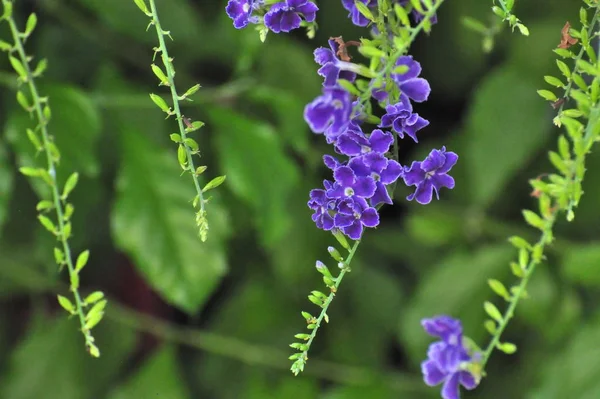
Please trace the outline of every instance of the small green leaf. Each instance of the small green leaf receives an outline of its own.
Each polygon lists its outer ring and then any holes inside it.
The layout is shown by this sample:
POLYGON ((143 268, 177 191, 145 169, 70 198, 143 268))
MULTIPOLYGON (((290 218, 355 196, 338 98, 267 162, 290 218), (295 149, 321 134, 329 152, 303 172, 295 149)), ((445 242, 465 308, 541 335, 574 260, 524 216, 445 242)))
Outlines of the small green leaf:
POLYGON ((42 174, 42 169, 30 167, 20 167, 19 170, 22 174, 28 177, 40 177, 42 174))
POLYGON ((492 335, 494 335, 496 332, 497 328, 496 323, 492 320, 487 319, 484 323, 484 326, 487 331, 492 335))
POLYGON ((64 264, 65 260, 64 252, 60 249, 56 247, 54 249, 54 257, 57 264, 60 265, 64 264))
POLYGON ((167 77, 164 73, 160 67, 155 64, 151 64, 151 68, 154 73, 159 79, 161 81, 161 85, 169 86, 169 82, 167 77))
POLYGON ((47 69, 48 63, 47 59, 43 58, 45 59, 41 59, 38 63, 32 74, 33 74, 34 77, 38 77, 42 75, 45 70, 47 69))
POLYGON ((489 285, 493 291, 504 299, 508 301, 510 300, 510 295, 508 291, 504 285, 498 280, 494 279, 489 279, 488 282, 489 285))
POLYGON ((50 232, 54 234, 56 234, 57 231, 55 226, 53 222, 47 217, 43 215, 38 215, 38 219, 43 226, 50 232))
POLYGON ((537 93, 543 98, 549 101, 555 101, 558 99, 556 95, 552 92, 548 90, 537 90, 537 93))
POLYGON ((538 215, 532 211, 528 210, 523 210, 522 213, 524 218, 527 223, 533 227, 543 230, 545 226, 545 223, 543 219, 538 215))
POLYGON ((180 134, 174 133, 170 135, 170 139, 174 142, 179 144, 180 143, 182 142, 182 139, 180 134))
POLYGON ((571 74, 570 68, 562 61, 560 60, 556 60, 557 65, 562 74, 568 79, 570 78, 571 74))
POLYGON ((185 170, 187 167, 187 154, 184 146, 180 144, 178 147, 178 151, 177 155, 180 166, 185 170))
POLYGON ((531 249, 531 245, 524 239, 518 236, 513 236, 508 239, 508 240, 512 245, 519 249, 523 248, 527 249, 531 249))
POLYGON ((104 293, 100 291, 96 291, 89 294, 84 300, 85 305, 90 305, 95 303, 104 298, 104 293))
POLYGON ((45 211, 53 208, 54 206, 54 205, 51 201, 47 200, 40 200, 36 206, 36 210, 41 211, 45 211))
POLYGON ((215 188, 219 186, 225 181, 226 177, 227 176, 218 176, 213 179, 203 187, 202 192, 206 192, 207 191, 215 188))
POLYGON ((4 41, 0 40, 0 51, 8 51, 12 50, 13 46, 10 44, 4 41))
POLYGON ((512 354, 516 352, 517 348, 515 344, 507 342, 503 343, 498 342, 500 343, 497 344, 497 348, 501 351, 507 354, 512 354))
POLYGON ((201 88, 200 84, 197 84, 188 89, 180 99, 184 99, 194 94, 201 88))
POLYGON ((544 80, 549 84, 556 87, 560 88, 564 87, 564 83, 557 78, 552 76, 544 76, 544 80))
POLYGON ((191 123, 190 126, 186 127, 185 132, 188 133, 198 130, 204 126, 205 124, 204 122, 200 121, 195 121, 191 123))
POLYGON ((355 4, 354 2, 356 8, 364 17, 373 22, 375 21, 374 17, 371 11, 364 3, 359 0, 355 0, 355 4))
POLYGON ((144 0, 134 0, 135 3, 142 12, 147 15, 150 16, 152 15, 149 11, 146 4, 144 0))
POLYGON ((85 250, 79 255, 76 262, 75 271, 78 273, 87 263, 89 259, 90 252, 89 250, 85 250))
POLYGON ((196 152, 199 150, 199 146, 197 142, 192 138, 189 138, 189 137, 184 140, 185 145, 186 145, 193 151, 191 152, 196 152))
POLYGON ((75 307, 68 298, 65 297, 60 295, 57 295, 58 301, 59 303, 65 310, 71 314, 75 314, 76 312, 75 307))
POLYGON ((28 101, 26 96, 23 92, 19 90, 16 95, 17 101, 25 111, 30 112, 31 110, 31 106, 28 101))
POLYGON ((164 112, 168 114, 170 114, 171 111, 169 107, 163 98, 155 94, 151 93, 150 96, 153 102, 164 112))
POLYGON ((35 28, 37 24, 37 17, 35 13, 33 13, 29 15, 29 16, 26 23, 26 28, 24 32, 24 34, 26 37, 30 35, 33 31, 35 28))
POLYGON ((502 315, 495 305, 489 301, 485 301, 487 302, 484 302, 484 309, 487 314, 493 319, 498 322, 502 322, 502 315))
POLYGON ((13 68, 17 73, 23 81, 27 81, 27 71, 21 62, 16 58, 12 56, 8 56, 11 64, 13 68))
POLYGON ((68 197, 69 195, 76 186, 78 182, 78 176, 79 176, 77 172, 75 172, 70 175, 65 184, 61 198, 64 202, 68 197))

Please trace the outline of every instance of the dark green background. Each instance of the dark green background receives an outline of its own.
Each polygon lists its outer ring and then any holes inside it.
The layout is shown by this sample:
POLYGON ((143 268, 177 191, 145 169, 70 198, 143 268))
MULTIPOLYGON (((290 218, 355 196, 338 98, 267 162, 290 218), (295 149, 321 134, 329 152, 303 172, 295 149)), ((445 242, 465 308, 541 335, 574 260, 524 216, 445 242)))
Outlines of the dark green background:
MULTIPOLYGON (((326 250, 334 238, 314 227, 306 203, 309 191, 329 176, 320 156, 333 150, 309 131, 302 117, 303 106, 319 94, 321 81, 311 53, 332 35, 355 41, 367 32, 351 25, 339 1, 320 0, 318 37, 309 42, 300 30, 288 35, 270 35, 263 45, 254 30, 236 31, 224 12, 225 1, 156 0, 162 23, 175 40, 167 43, 177 71, 176 81, 181 92, 198 81, 203 87, 183 114, 207 123, 194 137, 199 141, 208 176, 228 175, 209 205, 210 235, 206 245, 197 240, 190 200, 194 194, 190 178, 181 177, 174 144, 168 138, 177 128, 151 102, 147 93, 169 94, 159 86, 149 67, 156 38, 132 0, 47 0, 16 2, 20 27, 31 10, 38 14, 39 25, 27 45, 28 54, 49 59, 49 68, 38 84, 50 101, 54 116, 50 128, 62 152, 60 178, 79 170, 80 182, 72 197, 75 208, 72 245, 76 254, 89 247, 92 257, 82 276, 83 290, 102 289, 110 300, 104 321, 93 331, 103 355, 98 361, 87 357, 77 325, 56 304, 55 293, 65 293, 66 272, 58 274, 52 258, 53 238, 35 221, 36 188, 15 171, 20 163, 40 162, 24 133, 34 122, 16 105, 14 76, 5 56, 0 64, 0 399, 161 398, 327 398, 437 398, 440 390, 423 385, 419 365, 431 340, 421 329, 419 319, 443 313, 462 318, 466 334, 485 346, 483 300, 495 298, 485 283, 489 277, 513 283, 508 264, 517 254, 506 240, 513 233, 535 241, 537 233, 522 222, 519 210, 535 206, 527 180, 552 169, 544 154, 555 145, 558 131, 551 123, 555 111, 535 93, 546 86, 543 75, 558 75, 553 52, 566 19, 578 27, 578 0, 516 1, 516 13, 530 29, 530 38, 502 30, 490 55, 482 52, 481 37, 460 23, 466 15, 494 24, 490 0, 451 0, 443 5, 431 36, 421 36, 411 49, 432 87, 431 100, 415 109, 432 124, 420 134, 420 144, 402 143, 401 160, 406 164, 443 145, 461 156, 453 172, 457 188, 441 192, 443 200, 424 206, 404 201, 409 189, 398 187, 395 206, 383 208, 380 228, 368 232, 332 306, 330 323, 318 333, 305 374, 294 378, 288 370, 291 338, 305 328, 300 310, 316 312, 305 296, 322 285, 314 260, 330 261, 326 250)), ((572 223, 561 221, 546 263, 539 267, 504 338, 520 345, 516 355, 493 354, 486 380, 465 398, 600 398, 600 360, 598 304, 600 297, 600 153, 590 155, 582 202, 572 223)), ((0 38, 9 41, 8 27, 2 24, 0 38)))

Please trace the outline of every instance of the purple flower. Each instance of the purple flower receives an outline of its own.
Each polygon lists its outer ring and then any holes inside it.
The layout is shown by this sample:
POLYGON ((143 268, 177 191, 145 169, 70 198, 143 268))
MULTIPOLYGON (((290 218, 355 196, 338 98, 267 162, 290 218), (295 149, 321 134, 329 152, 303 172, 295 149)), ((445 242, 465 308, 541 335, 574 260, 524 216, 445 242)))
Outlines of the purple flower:
MULTIPOLYGON (((422 102, 427 100, 431 90, 430 86, 426 79, 418 77, 421 72, 421 67, 419 62, 413 60, 412 56, 401 56, 396 62, 396 66, 406 65, 409 69, 403 74, 396 73, 391 75, 394 82, 398 87, 400 91, 400 102, 412 111, 412 107, 410 100, 417 102, 422 102)), ((381 102, 387 100, 389 96, 388 91, 384 86, 378 86, 372 90, 372 97, 381 102)), ((376 84, 373 78, 371 85, 376 84)))
POLYGON ((358 197, 367 198, 372 197, 376 190, 376 185, 374 179, 370 176, 357 176, 350 166, 340 166, 334 170, 334 177, 335 181, 331 187, 326 193, 329 198, 341 199, 358 197))
POLYGON ((394 140, 393 135, 388 132, 384 132, 379 129, 374 130, 368 138, 364 134, 360 129, 349 129, 339 136, 335 144, 336 149, 342 154, 352 157, 353 156, 363 155, 371 152, 375 152, 380 154, 384 154, 389 151, 389 148, 394 140))
POLYGON ((382 118, 379 127, 387 127, 392 126, 392 129, 398 134, 400 138, 404 138, 404 132, 416 142, 418 142, 416 135, 416 132, 429 124, 429 122, 415 113, 412 113, 412 107, 409 101, 408 106, 401 102, 394 105, 386 105, 386 113, 382 118))
POLYGON ((396 66, 400 66, 403 65, 408 66, 408 71, 402 74, 392 74, 392 78, 396 83, 401 91, 400 100, 408 106, 410 100, 417 102, 422 102, 427 100, 431 90, 430 86, 426 79, 417 77, 421 74, 421 67, 419 62, 413 60, 413 56, 402 56, 396 61, 396 66))
POLYGON ((376 206, 381 203, 392 204, 392 200, 389 195, 386 186, 395 182, 401 175, 403 171, 402 166, 395 160, 388 159, 380 153, 375 152, 371 152, 363 156, 353 158, 349 161, 348 165, 354 172, 358 176, 370 176, 375 182, 376 187, 375 192, 370 198, 370 202, 372 206, 376 206))
POLYGON ((314 133, 324 133, 329 143, 333 142, 342 133, 346 130, 350 123, 353 106, 350 93, 340 88, 335 87, 333 88, 324 88, 324 93, 306 106, 304 112, 304 118, 314 133))
MULTIPOLYGON (((349 16, 355 25, 363 27, 368 25, 370 21, 364 16, 359 12, 355 5, 355 0, 342 0, 343 7, 349 11, 349 16)), ((375 0, 358 0, 362 3, 372 7, 376 5, 377 1, 375 0)))
POLYGON ((301 14, 307 22, 314 22, 318 8, 312 1, 306 0, 286 0, 279 3, 274 4, 269 11, 265 14, 264 19, 265 26, 275 33, 284 32, 288 32, 299 27, 302 21, 301 14))
POLYGON ((379 216, 376 209, 372 207, 369 207, 365 199, 358 197, 353 198, 347 198, 341 201, 338 206, 338 213, 335 215, 334 220, 335 226, 341 229, 343 233, 353 240, 357 240, 361 238, 364 227, 376 227, 379 223, 379 216))
POLYGON ((314 59, 321 67, 318 71, 318 75, 325 77, 323 84, 324 87, 331 87, 336 85, 338 79, 344 79, 353 82, 356 77, 356 72, 352 72, 357 69, 357 65, 349 62, 338 59, 337 54, 339 47, 335 40, 330 40, 328 41, 330 49, 323 47, 317 48, 314 52, 314 59))
POLYGON ((262 1, 252 0, 229 0, 226 8, 226 12, 229 17, 233 20, 233 24, 236 29, 241 29, 245 27, 250 23, 256 23, 260 20, 256 17, 252 17, 252 12, 256 9, 261 5, 262 1))
POLYGON ((421 323, 428 334, 442 338, 442 341, 438 341, 431 344, 428 351, 428 359, 421 363, 422 371, 425 383, 430 386, 435 386, 443 383, 441 394, 443 399, 458 399, 460 395, 460 384, 469 390, 475 388, 478 383, 475 377, 468 371, 468 367, 474 360, 469 354, 463 343, 461 322, 448 316, 439 316, 432 319, 424 319, 421 323))
POLYGON ((405 167, 403 177, 404 181, 407 186, 416 186, 416 191, 407 197, 409 201, 415 198, 419 204, 428 204, 432 199, 432 194, 435 190, 436 196, 439 200, 439 191, 442 187, 453 188, 455 184, 454 179, 446 173, 457 163, 458 155, 453 152, 446 152, 446 148, 443 146, 441 150, 433 149, 423 162, 414 160, 410 168, 405 167))
MULTIPOLYGON (((326 191, 322 189, 315 189, 310 191, 310 200, 308 201, 308 205, 314 212, 311 219, 315 222, 317 227, 326 231, 331 230, 334 226, 334 222, 332 214, 336 209, 337 205, 335 200, 331 199, 326 196, 326 191)), ((330 182, 326 181, 325 185, 329 186, 330 182)))
POLYGON ((441 315, 434 318, 425 319, 421 320, 421 324, 425 331, 430 335, 441 339, 448 344, 455 345, 459 344, 462 338, 462 326, 461 321, 446 315, 441 315))

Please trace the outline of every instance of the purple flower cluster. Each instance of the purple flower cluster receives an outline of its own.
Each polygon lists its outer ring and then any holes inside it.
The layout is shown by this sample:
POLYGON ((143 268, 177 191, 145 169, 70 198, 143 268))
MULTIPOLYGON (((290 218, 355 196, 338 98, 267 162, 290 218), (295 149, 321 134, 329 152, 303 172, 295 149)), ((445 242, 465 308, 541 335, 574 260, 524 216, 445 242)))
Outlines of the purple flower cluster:
POLYGON ((266 27, 274 33, 287 32, 300 27, 303 18, 307 22, 314 22, 318 8, 314 2, 307 0, 283 0, 272 5, 268 10, 264 0, 229 0, 226 9, 227 15, 233 20, 234 28, 241 29, 245 27, 250 23, 257 24, 263 22, 266 27))
POLYGON ((386 113, 382 118, 378 128, 390 128, 391 132, 376 128, 369 133, 363 131, 361 114, 355 112, 358 107, 351 94, 337 84, 339 78, 355 82, 358 65, 339 59, 339 43, 331 38, 328 48, 319 48, 314 52, 315 60, 320 66, 318 73, 324 78, 322 94, 305 107, 304 118, 313 132, 324 135, 328 143, 333 145, 335 152, 348 158, 345 162, 328 155, 324 156, 324 164, 333 171, 333 181, 325 180, 323 189, 315 189, 310 192, 309 208, 313 210, 312 218, 318 228, 326 230, 338 229, 352 239, 359 240, 365 227, 375 227, 380 223, 376 208, 380 204, 393 204, 387 187, 402 177, 407 186, 416 186, 416 191, 406 198, 424 204, 429 203, 442 187, 454 188, 454 180, 447 173, 457 161, 457 155, 444 149, 433 150, 424 161, 412 163, 410 167, 403 167, 395 160, 389 158, 388 154, 396 136, 401 139, 407 136, 417 142, 417 132, 430 123, 413 111, 411 101, 422 102, 428 98, 431 89, 426 79, 420 78, 421 66, 409 56, 399 57, 397 65, 407 66, 405 74, 393 74, 391 79, 401 93, 397 104, 389 104, 387 91, 372 89, 373 97, 385 106, 386 113))
POLYGON ((448 316, 443 315, 430 319, 424 319, 421 323, 426 332, 430 335, 441 339, 429 345, 428 358, 421 365, 425 383, 430 386, 435 386, 443 383, 441 394, 443 399, 458 399, 460 395, 460 385, 471 391, 478 385, 478 380, 468 371, 468 367, 475 359, 468 352, 463 343, 462 326, 461 322, 448 316))

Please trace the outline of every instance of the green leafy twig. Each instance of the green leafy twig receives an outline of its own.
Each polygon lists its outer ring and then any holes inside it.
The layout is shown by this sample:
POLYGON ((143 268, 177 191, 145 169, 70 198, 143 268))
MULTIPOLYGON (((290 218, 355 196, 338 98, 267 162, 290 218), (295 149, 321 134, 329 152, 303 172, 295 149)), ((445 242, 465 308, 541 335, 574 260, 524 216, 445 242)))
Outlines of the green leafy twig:
POLYGON ((74 209, 73 205, 68 202, 69 195, 77 185, 78 173, 71 173, 60 193, 56 170, 60 160, 60 153, 48 131, 48 124, 51 118, 51 110, 47 98, 40 96, 34 79, 42 75, 47 65, 46 59, 41 59, 33 71, 30 65, 30 58, 26 55, 23 44, 35 29, 37 18, 33 13, 27 19, 25 32, 19 31, 12 14, 13 4, 8 0, 2 0, 3 13, 0 19, 8 22, 14 44, 0 41, 0 47, 9 53, 9 61, 18 75, 19 90, 17 92, 17 102, 28 112, 34 115, 38 123, 34 129, 27 129, 27 136, 39 153, 45 153, 48 168, 38 168, 26 166, 20 168, 20 172, 27 177, 41 179, 49 188, 52 196, 51 200, 43 199, 37 204, 38 218, 41 224, 56 237, 61 244, 54 248, 54 257, 61 270, 66 265, 69 273, 70 289, 74 299, 74 304, 66 296, 58 295, 58 302, 69 314, 78 318, 88 352, 95 357, 100 357, 100 352, 90 331, 102 319, 107 302, 102 292, 97 291, 82 299, 79 290, 79 273, 87 263, 89 258, 89 250, 85 250, 79 255, 74 263, 71 249, 68 240, 71 235, 71 219, 74 209), (21 84, 28 84, 30 99, 21 89, 21 84), (45 214, 55 210, 56 223, 45 214), (92 306, 88 313, 84 313, 87 306, 92 306))
MULTIPOLYGON (((553 242, 553 228, 560 212, 565 212, 567 221, 573 221, 575 209, 583 193, 581 186, 585 172, 585 159, 593 144, 600 139, 600 68, 595 51, 590 44, 591 38, 598 35, 593 32, 599 15, 600 5, 589 0, 585 0, 587 6, 596 8, 593 18, 588 25, 587 10, 582 8, 582 31, 576 33, 581 39, 582 51, 576 56, 569 51, 556 53, 562 57, 575 59, 575 65, 572 72, 564 63, 558 63, 559 69, 571 82, 565 85, 557 78, 550 76, 544 77, 548 83, 565 89, 565 96, 571 97, 576 103, 575 109, 561 110, 554 121, 557 125, 565 127, 567 134, 558 138, 558 152, 550 151, 549 159, 558 172, 547 175, 548 182, 543 181, 541 177, 530 181, 534 190, 533 195, 538 198, 539 214, 529 210, 524 210, 523 214, 527 224, 541 231, 540 239, 533 245, 518 236, 511 237, 510 242, 518 249, 518 261, 510 264, 513 273, 521 282, 509 290, 498 280, 489 280, 490 286, 495 293, 508 302, 508 306, 503 315, 490 301, 484 304, 485 311, 491 319, 484 323, 492 338, 483 353, 480 364, 482 373, 491 355, 496 348, 506 353, 514 353, 517 348, 513 343, 500 343, 501 336, 513 316, 519 301, 527 296, 526 287, 537 265, 545 259, 544 253, 545 247, 553 242), (593 78, 592 83, 588 86, 581 75, 583 73, 593 78), (584 52, 588 54, 591 62, 581 59, 584 52), (585 126, 578 118, 587 120, 585 126), (579 88, 572 88, 572 80, 579 88)), ((556 98, 551 91, 552 97, 542 91, 540 95, 555 104, 556 98)))
POLYGON ((133 0, 139 9, 151 19, 148 28, 153 25, 155 28, 159 43, 159 47, 155 47, 153 61, 159 52, 166 75, 161 67, 153 63, 150 68, 160 81, 159 85, 168 86, 171 93, 173 108, 169 107, 166 102, 160 95, 150 94, 151 99, 161 110, 167 114, 167 118, 175 116, 178 124, 179 132, 170 135, 171 140, 178 144, 178 161, 183 170, 191 175, 197 193, 193 201, 193 207, 199 209, 196 213, 196 223, 199 229, 199 234, 202 241, 206 241, 209 229, 205 207, 210 198, 205 198, 204 193, 218 186, 224 182, 226 176, 219 176, 213 179, 202 188, 199 181, 199 176, 206 170, 206 166, 195 167, 193 155, 199 155, 199 144, 193 139, 187 135, 199 129, 205 124, 200 121, 193 121, 182 115, 179 101, 193 101, 189 98, 201 88, 199 84, 194 85, 182 95, 178 94, 175 84, 175 70, 165 42, 165 35, 172 39, 169 31, 163 30, 160 23, 156 6, 154 0, 149 0, 150 8, 149 10, 144 0, 133 0))
POLYGON ((319 316, 315 317, 307 312, 301 312, 307 323, 307 328, 312 332, 309 334, 303 333, 294 335, 297 338, 306 342, 297 342, 290 345, 293 348, 299 351, 288 358, 294 361, 290 370, 296 375, 303 371, 308 357, 308 352, 313 341, 323 321, 329 322, 329 318, 327 314, 328 309, 335 295, 342 280, 346 273, 350 272, 350 265, 352 260, 359 245, 360 241, 356 241, 351 248, 341 232, 336 232, 334 235, 342 246, 348 251, 346 258, 342 257, 338 250, 333 247, 329 247, 328 251, 341 270, 337 277, 333 277, 326 265, 317 260, 316 269, 323 275, 323 279, 326 286, 330 291, 329 296, 319 291, 312 291, 308 298, 313 303, 322 309, 319 316))
POLYGON ((493 0, 493 3, 498 3, 499 6, 494 5, 491 10, 504 21, 508 21, 509 25, 514 33, 515 28, 519 29, 520 33, 525 36, 529 36, 529 32, 528 28, 524 25, 520 19, 515 16, 512 12, 514 5, 514 0, 493 0))
MULTIPOLYGON (((374 80, 373 85, 362 79, 352 82, 341 79, 337 81, 339 85, 360 99, 356 110, 360 111, 363 106, 367 109, 367 122, 378 123, 378 118, 371 115, 370 97, 375 89, 385 88, 389 93, 391 104, 401 97, 398 88, 386 84, 393 81, 391 73, 405 73, 396 67, 397 60, 405 54, 419 33, 431 31, 431 21, 444 0, 427 0, 422 3, 416 0, 404 7, 398 4, 393 6, 383 1, 379 1, 376 14, 361 2, 356 3, 357 9, 378 28, 385 40, 372 40, 362 39, 359 49, 360 53, 371 60, 370 67, 356 64, 351 66, 358 75, 374 80), (408 15, 414 8, 424 17, 415 27, 411 27, 408 15), (389 34, 394 35, 394 40, 387 40, 389 34)), ((347 252, 345 259, 334 246, 327 249, 341 270, 336 278, 322 262, 318 261, 316 267, 323 276, 323 281, 330 291, 329 296, 319 291, 312 291, 308 297, 310 301, 323 309, 317 318, 306 312, 301 313, 306 320, 310 334, 304 333, 296 334, 295 338, 303 341, 294 343, 289 346, 299 351, 288 358, 294 361, 290 370, 296 375, 303 371, 308 358, 308 351, 324 319, 328 323, 327 311, 345 274, 350 271, 350 264, 361 241, 356 241, 351 248, 344 235, 339 231, 335 231, 334 236, 347 252)), ((398 161, 398 145, 395 139, 393 149, 393 157, 398 161)), ((393 194, 396 184, 388 188, 389 193, 393 194)))

